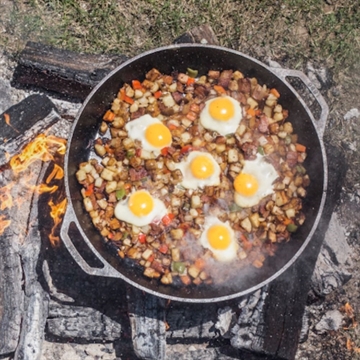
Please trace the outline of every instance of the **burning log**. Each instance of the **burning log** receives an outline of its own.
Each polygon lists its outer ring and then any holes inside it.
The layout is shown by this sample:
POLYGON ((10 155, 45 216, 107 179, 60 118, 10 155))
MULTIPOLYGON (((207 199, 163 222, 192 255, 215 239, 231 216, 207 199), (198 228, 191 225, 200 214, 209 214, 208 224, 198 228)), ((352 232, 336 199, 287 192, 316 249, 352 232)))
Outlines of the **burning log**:
POLYGON ((21 148, 31 141, 40 133, 44 131, 60 119, 55 106, 51 100, 46 95, 31 95, 19 103, 11 107, 7 111, 0 115, 1 130, 0 135, 0 166, 1 166, 7 163, 11 157, 20 152, 21 148))

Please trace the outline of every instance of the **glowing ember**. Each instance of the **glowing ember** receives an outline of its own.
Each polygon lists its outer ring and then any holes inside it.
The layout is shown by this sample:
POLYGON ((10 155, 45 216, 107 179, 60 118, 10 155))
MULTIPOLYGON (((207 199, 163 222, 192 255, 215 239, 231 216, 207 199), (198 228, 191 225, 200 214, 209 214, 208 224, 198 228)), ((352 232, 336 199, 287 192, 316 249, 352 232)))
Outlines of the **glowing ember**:
POLYGON ((51 209, 50 215, 54 220, 54 225, 49 236, 50 241, 54 247, 55 246, 59 244, 60 239, 59 237, 54 235, 55 230, 58 225, 59 224, 66 209, 67 201, 66 199, 65 199, 58 204, 56 206, 51 199, 49 202, 49 205, 51 209))
MULTIPOLYGON (((64 156, 66 149, 66 140, 53 136, 47 136, 44 134, 40 134, 30 143, 25 146, 21 153, 12 157, 9 162, 11 168, 15 176, 24 171, 34 162, 38 160, 45 162, 54 160, 55 152, 64 156)), ((14 187, 19 185, 28 191, 23 197, 17 197, 15 205, 19 209, 24 200, 32 197, 34 193, 40 194, 47 193, 55 193, 58 189, 58 185, 49 184, 54 180, 61 180, 64 175, 63 169, 55 163, 52 171, 45 181, 46 182, 39 185, 31 185, 35 179, 33 174, 21 177, 15 181, 1 188, 0 189, 0 211, 12 208, 14 204, 13 198, 11 192, 14 187)), ((51 211, 50 215, 54 220, 54 225, 49 236, 51 242, 54 246, 59 242, 60 238, 54 235, 57 226, 60 222, 66 208, 66 199, 56 205, 50 200, 51 211)), ((11 220, 7 219, 5 215, 0 215, 0 236, 11 223, 11 220)), ((4 118, 6 123, 10 126, 10 116, 5 113, 4 118)))
POLYGON ((5 123, 9 126, 15 131, 18 133, 20 132, 15 128, 14 128, 10 122, 10 115, 6 113, 4 113, 4 117, 5 123))
POLYGON ((11 190, 14 185, 15 184, 11 183, 1 188, 0 189, 0 210, 2 211, 13 206, 13 201, 12 197, 10 193, 11 190))
POLYGON ((10 226, 11 221, 6 219, 3 215, 0 215, 0 235, 2 235, 7 227, 10 226))

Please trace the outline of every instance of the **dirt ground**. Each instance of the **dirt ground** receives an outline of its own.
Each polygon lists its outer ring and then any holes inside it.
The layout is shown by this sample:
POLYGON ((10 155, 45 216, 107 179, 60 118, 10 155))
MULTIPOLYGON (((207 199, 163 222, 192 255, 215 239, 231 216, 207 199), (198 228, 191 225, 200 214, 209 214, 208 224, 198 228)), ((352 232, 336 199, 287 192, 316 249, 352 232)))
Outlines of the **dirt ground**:
MULTIPOLYGON (((354 251, 354 260, 351 268, 352 278, 347 284, 323 298, 309 299, 312 323, 307 341, 300 345, 298 360, 313 359, 360 359, 360 354, 356 353, 356 348, 360 348, 360 336, 358 327, 354 326, 344 329, 352 319, 360 321, 360 175, 360 86, 360 63, 359 58, 344 67, 335 66, 332 57, 327 58, 304 56, 300 46, 297 52, 293 45, 287 49, 280 41, 280 37, 275 37, 270 41, 266 26, 248 27, 248 32, 225 41, 225 25, 213 27, 222 44, 231 47, 266 63, 271 59, 284 67, 302 70, 313 80, 328 103, 330 112, 324 137, 326 143, 336 145, 343 151, 344 159, 348 166, 348 170, 342 186, 341 197, 336 209, 345 232, 347 242, 354 251), (341 309, 345 303, 350 303, 354 310, 353 318, 346 316, 347 323, 340 330, 320 335, 311 330, 326 310, 331 309, 341 309), (306 353, 311 353, 313 357, 306 357, 306 353)), ((16 54, 24 45, 27 40, 34 40, 28 24, 28 33, 23 29, 9 32, 8 22, 14 18, 14 3, 21 9, 26 8, 25 3, 16 1, 0 0, 0 30, 6 38, 6 43, 2 43, 3 49, 0 49, 16 59, 16 54)), ((291 27, 291 31, 303 48, 315 46, 305 23, 297 23, 296 27, 291 27)), ((168 38, 163 37, 157 42, 147 42, 151 46, 167 44, 177 34, 173 32, 168 38)), ((133 46, 126 55, 130 56, 141 49, 141 45, 137 50, 133 46)), ((322 2, 328 7, 329 12, 334 5, 335 1, 322 2)), ((360 50, 359 40, 353 44, 354 48, 360 50)), ((279 23, 285 33, 286 24, 279 23)), ((315 29, 326 33, 327 29, 315 29)), ((185 24, 189 30, 192 24, 185 24)))

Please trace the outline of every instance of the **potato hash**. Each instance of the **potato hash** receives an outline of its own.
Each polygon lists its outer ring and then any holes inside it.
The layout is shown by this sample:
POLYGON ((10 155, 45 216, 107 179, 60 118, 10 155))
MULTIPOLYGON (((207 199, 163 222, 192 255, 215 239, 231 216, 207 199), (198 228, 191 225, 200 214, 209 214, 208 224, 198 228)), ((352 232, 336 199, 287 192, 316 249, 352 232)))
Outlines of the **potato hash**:
POLYGON ((150 278, 157 278, 163 284, 197 285, 223 281, 212 271, 219 266, 234 272, 246 266, 261 267, 266 257, 273 255, 279 243, 289 241, 291 236, 305 220, 301 205, 310 181, 303 164, 306 157, 306 147, 299 142, 290 121, 291 115, 279 102, 281 95, 275 88, 269 88, 254 78, 247 78, 238 70, 212 70, 200 77, 195 69, 188 69, 186 73, 176 72, 164 74, 152 68, 142 81, 136 79, 122 86, 108 111, 104 115, 99 128, 99 133, 94 142, 94 155, 86 162, 80 164, 76 176, 82 187, 83 204, 94 225, 106 241, 116 248, 119 257, 132 259, 142 266, 144 275, 150 278))

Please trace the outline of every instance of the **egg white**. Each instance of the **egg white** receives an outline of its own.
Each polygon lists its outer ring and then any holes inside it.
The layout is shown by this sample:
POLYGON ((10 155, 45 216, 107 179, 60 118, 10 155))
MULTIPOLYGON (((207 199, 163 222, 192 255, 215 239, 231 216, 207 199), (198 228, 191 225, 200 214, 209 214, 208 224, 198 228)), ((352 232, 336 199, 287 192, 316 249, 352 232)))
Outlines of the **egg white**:
POLYGON ((250 174, 254 176, 257 180, 258 184, 258 190, 254 195, 250 196, 245 196, 236 192, 236 190, 234 194, 234 200, 237 205, 241 207, 246 208, 251 207, 256 205, 265 197, 273 193, 273 183, 279 176, 277 172, 274 167, 270 163, 266 162, 265 157, 257 153, 257 158, 254 160, 245 160, 243 170, 242 168, 242 173, 250 174))
POLYGON ((233 103, 234 109, 234 116, 227 121, 220 121, 215 119, 210 115, 209 110, 210 105, 216 98, 209 100, 205 102, 205 106, 200 114, 200 122, 203 127, 209 130, 217 131, 221 135, 226 136, 224 135, 235 133, 238 127, 243 116, 243 111, 240 103, 233 98, 229 96, 223 96, 228 99, 233 103))
POLYGON ((191 151, 187 157, 184 161, 175 164, 175 168, 181 170, 183 177, 181 184, 184 188, 189 189, 194 189, 203 188, 206 186, 216 186, 220 184, 220 167, 211 154, 205 152, 197 151, 191 151), (210 159, 214 168, 214 173, 207 178, 203 179, 199 179, 193 176, 190 167, 191 162, 199 155, 205 156, 210 159))
POLYGON ((200 238, 200 244, 205 248, 211 250, 215 259, 221 262, 229 262, 233 260, 237 257, 237 253, 239 246, 235 237, 234 231, 227 222, 220 221, 217 217, 210 216, 205 219, 204 230, 200 238), (221 250, 214 249, 210 244, 207 237, 207 233, 209 228, 214 225, 222 225, 226 227, 230 233, 231 238, 231 242, 227 249, 221 250))
POLYGON ((128 202, 130 197, 129 195, 126 199, 119 201, 115 207, 114 212, 115 217, 120 220, 139 227, 147 225, 153 222, 157 222, 161 220, 167 214, 167 210, 165 204, 160 200, 156 198, 153 198, 154 203, 153 210, 147 215, 140 217, 132 213, 128 206, 128 202))
MULTIPOLYGON (((159 119, 155 118, 148 114, 146 114, 138 118, 129 122, 125 126, 125 128, 128 133, 129 138, 133 140, 138 140, 141 142, 143 150, 152 151, 157 157, 160 153, 162 148, 155 147, 146 140, 145 133, 147 128, 151 125, 157 123, 163 123, 159 119)), ((170 146, 171 142, 165 146, 170 146)))

